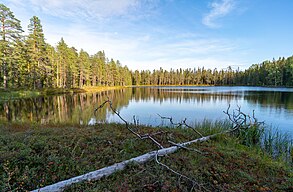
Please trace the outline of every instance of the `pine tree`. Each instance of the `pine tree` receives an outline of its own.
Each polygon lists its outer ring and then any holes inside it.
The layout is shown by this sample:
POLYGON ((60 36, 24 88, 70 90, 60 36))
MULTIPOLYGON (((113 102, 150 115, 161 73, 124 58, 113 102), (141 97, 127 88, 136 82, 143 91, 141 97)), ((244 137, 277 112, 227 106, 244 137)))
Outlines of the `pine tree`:
POLYGON ((70 84, 71 87, 78 87, 78 75, 79 71, 78 62, 78 56, 77 49, 76 49, 73 47, 72 47, 68 49, 68 53, 69 59, 68 57, 69 67, 69 78, 71 83, 70 84))
POLYGON ((81 50, 79 54, 79 86, 82 87, 85 85, 89 86, 90 84, 90 58, 89 54, 82 49, 81 50))
POLYGON ((105 85, 106 71, 105 67, 106 62, 106 58, 105 53, 104 51, 100 51, 96 54, 98 61, 98 72, 97 77, 98 85, 105 85))
POLYGON ((21 34, 23 31, 21 27, 20 20, 16 19, 12 11, 7 7, 3 4, 0 4, 0 23, 1 27, 0 36, 0 55, 1 59, 0 70, 0 78, 3 82, 3 87, 6 88, 8 87, 8 80, 9 82, 8 74, 10 70, 8 65, 10 64, 8 63, 13 63, 13 61, 11 57, 13 50, 13 45, 21 38, 21 34))
POLYGON ((91 75, 92 86, 96 86, 97 85, 97 81, 98 77, 97 78, 99 66, 99 59, 98 54, 96 54, 92 56, 91 61, 91 73, 90 77, 91 75))
POLYGON ((11 64, 9 72, 9 76, 10 76, 12 80, 11 81, 13 87, 29 87, 29 85, 28 83, 30 79, 29 80, 28 64, 27 49, 23 41, 21 40, 17 40, 13 48, 12 57, 13 62, 11 64))
POLYGON ((34 89, 37 88, 42 88, 44 84, 45 80, 47 63, 48 61, 46 57, 46 45, 45 41, 42 27, 40 19, 36 16, 34 16, 30 19, 30 23, 28 26, 29 36, 28 34, 27 44, 29 52, 30 60, 30 69, 32 76, 32 85, 34 89))
POLYGON ((46 87, 57 87, 57 83, 56 79, 57 73, 57 68, 56 64, 57 58, 57 54, 53 46, 52 46, 48 44, 46 46, 46 57, 47 61, 46 70, 46 87))
POLYGON ((62 39, 58 42, 57 49, 57 57, 58 57, 56 62, 57 74, 56 81, 57 79, 57 87, 65 87, 67 86, 68 70, 68 49, 69 49, 67 44, 65 42, 63 38, 60 38, 62 39))

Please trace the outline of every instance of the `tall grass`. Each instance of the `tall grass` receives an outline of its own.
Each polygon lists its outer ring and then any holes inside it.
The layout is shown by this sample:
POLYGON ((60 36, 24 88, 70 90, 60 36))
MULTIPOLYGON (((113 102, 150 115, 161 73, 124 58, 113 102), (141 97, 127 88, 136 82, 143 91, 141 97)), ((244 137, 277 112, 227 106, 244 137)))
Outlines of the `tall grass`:
POLYGON ((284 133, 282 133, 278 130, 271 127, 270 127, 265 130, 263 135, 262 136, 261 146, 264 151, 269 154, 274 158, 277 159, 281 159, 292 164, 293 166, 293 139, 288 134, 284 133))
POLYGON ((271 127, 271 126, 260 124, 252 124, 252 125, 245 129, 239 129, 239 130, 235 135, 239 140, 241 143, 247 146, 252 147, 260 147, 263 152, 268 154, 275 159, 279 159, 284 161, 292 165, 293 165, 293 141, 292 136, 288 135, 287 133, 283 133, 281 132, 276 128, 271 127))
MULTIPOLYGON (((236 131, 231 133, 231 135, 237 138, 240 143, 246 146, 251 147, 259 147, 264 153, 268 154, 275 159, 283 160, 293 166, 293 137, 285 133, 280 132, 278 129, 264 124, 253 123, 249 125, 245 124, 245 128, 241 129, 241 128, 236 131)), ((233 127, 233 124, 228 120, 217 121, 213 121, 206 119, 201 122, 195 122, 190 125, 200 131, 204 135, 209 135, 229 130, 233 127)))

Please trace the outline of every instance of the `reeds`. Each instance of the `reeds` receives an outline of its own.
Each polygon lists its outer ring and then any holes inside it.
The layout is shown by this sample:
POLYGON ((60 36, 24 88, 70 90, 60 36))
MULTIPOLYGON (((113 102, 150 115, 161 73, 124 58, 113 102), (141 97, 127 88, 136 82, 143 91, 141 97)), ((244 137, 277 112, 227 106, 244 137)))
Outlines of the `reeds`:
POLYGON ((278 130, 271 127, 268 127, 264 132, 261 139, 261 147, 265 152, 269 154, 275 159, 280 159, 290 163, 292 166, 293 156, 293 142, 292 137, 286 133, 282 133, 278 130))

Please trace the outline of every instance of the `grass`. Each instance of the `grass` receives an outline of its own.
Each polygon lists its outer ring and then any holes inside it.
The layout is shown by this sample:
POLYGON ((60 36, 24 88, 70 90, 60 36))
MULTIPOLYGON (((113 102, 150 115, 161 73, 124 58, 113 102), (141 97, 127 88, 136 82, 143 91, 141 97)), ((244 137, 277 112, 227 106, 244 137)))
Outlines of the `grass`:
POLYGON ((126 88, 123 86, 98 86, 94 87, 93 86, 89 86, 81 88, 87 92, 95 92, 104 91, 116 89, 126 88))
MULTIPOLYGON (((44 125, 17 123, 9 124, 3 122, 0 126, 0 191, 22 191, 31 190, 98 169, 145 153, 158 148, 149 141, 143 141, 136 138, 125 129, 124 125, 118 124, 100 124, 93 126, 86 126, 67 124, 56 124, 44 125)), ((160 161, 191 178, 197 181, 200 185, 195 187, 189 182, 151 161, 143 165, 132 164, 128 166, 126 170, 121 171, 99 181, 92 181, 74 185, 66 190, 69 191, 188 191, 192 189, 200 191, 288 191, 293 190, 293 172, 291 167, 281 159, 274 159, 268 154, 256 146, 245 146, 240 139, 232 136, 222 135, 208 142, 200 144, 194 144, 190 147, 198 149, 205 154, 201 154, 191 151, 181 150, 165 157, 160 157, 160 161)), ((191 129, 167 128, 157 128, 140 126, 137 131, 144 133, 163 131, 164 133, 155 137, 165 146, 169 146, 168 141, 181 142, 193 139, 197 137, 191 129)), ((206 135, 225 129, 228 124, 220 122, 212 123, 207 121, 201 124, 197 124, 196 128, 206 135)))

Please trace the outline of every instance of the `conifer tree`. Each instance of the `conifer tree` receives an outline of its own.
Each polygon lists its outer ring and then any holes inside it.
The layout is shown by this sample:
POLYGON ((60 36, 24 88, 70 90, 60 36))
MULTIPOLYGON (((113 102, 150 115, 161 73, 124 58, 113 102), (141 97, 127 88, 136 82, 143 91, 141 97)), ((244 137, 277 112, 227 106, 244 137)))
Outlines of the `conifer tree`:
POLYGON ((78 61, 78 56, 77 49, 76 49, 73 47, 72 47, 68 49, 68 54, 69 70, 69 76, 68 74, 71 83, 70 84, 71 87, 78 87, 78 76, 79 72, 78 61))
POLYGON ((64 87, 66 86, 67 76, 66 77, 67 71, 66 73, 67 67, 67 54, 68 46, 65 42, 63 38, 60 38, 62 39, 58 42, 57 49, 57 59, 56 63, 57 69, 57 87, 64 87))
POLYGON ((97 53, 98 61, 98 75, 97 73, 98 83, 100 85, 105 85, 106 71, 106 67, 105 69, 106 59, 105 53, 104 51, 100 51, 97 53))
POLYGON ((12 62, 10 67, 8 68, 10 69, 9 74, 12 80, 11 81, 11 85, 18 88, 20 87, 24 88, 29 86, 28 82, 31 80, 29 78, 28 63, 29 65, 28 60, 27 48, 22 40, 17 40, 13 48, 12 57, 13 62, 12 62))
POLYGON ((82 49, 81 50, 79 54, 79 86, 81 87, 85 85, 89 86, 90 84, 90 59, 89 54, 82 49))
POLYGON ((11 69, 9 69, 9 62, 10 64, 14 62, 11 57, 13 50, 13 45, 21 38, 21 34, 23 31, 19 20, 16 18, 11 10, 3 4, 0 4, 0 23, 1 27, 0 36, 0 56, 1 60, 0 67, 0 78, 2 82, 3 80, 3 87, 6 88, 8 87, 8 83, 9 79, 8 76, 10 70, 11 72, 11 69))
POLYGON ((36 16, 34 16, 30 19, 30 23, 28 26, 29 36, 28 34, 27 44, 29 52, 28 51, 30 58, 30 72, 32 76, 32 86, 34 89, 37 88, 42 88, 44 84, 46 72, 47 59, 46 58, 46 45, 45 41, 42 27, 40 19, 36 16))

